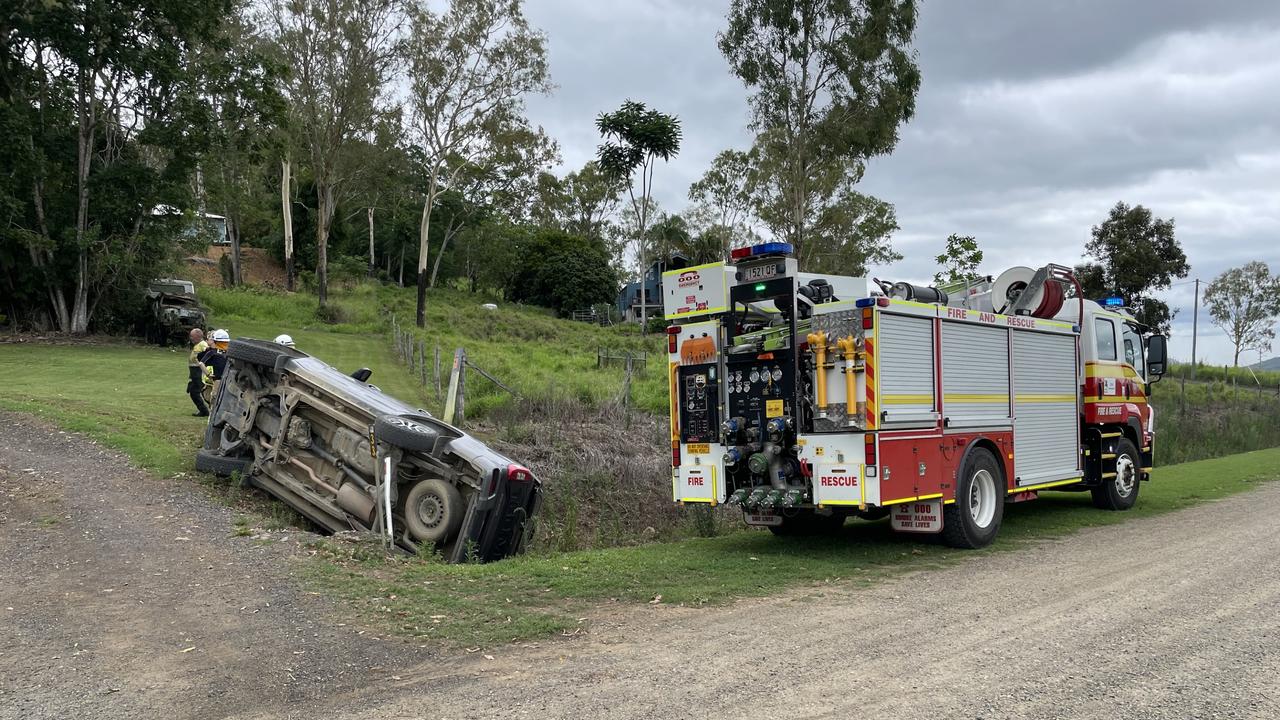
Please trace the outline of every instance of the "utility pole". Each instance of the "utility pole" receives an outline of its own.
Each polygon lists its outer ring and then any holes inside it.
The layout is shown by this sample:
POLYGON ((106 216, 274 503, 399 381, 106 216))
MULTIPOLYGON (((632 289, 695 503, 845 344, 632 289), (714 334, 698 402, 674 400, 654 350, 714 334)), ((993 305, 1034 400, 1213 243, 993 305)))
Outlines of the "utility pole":
POLYGON ((1198 328, 1198 305, 1200 281, 1197 277, 1195 280, 1195 297, 1193 307, 1193 333, 1192 362, 1191 375, 1193 380, 1195 379, 1197 367, 1197 350, 1198 328))

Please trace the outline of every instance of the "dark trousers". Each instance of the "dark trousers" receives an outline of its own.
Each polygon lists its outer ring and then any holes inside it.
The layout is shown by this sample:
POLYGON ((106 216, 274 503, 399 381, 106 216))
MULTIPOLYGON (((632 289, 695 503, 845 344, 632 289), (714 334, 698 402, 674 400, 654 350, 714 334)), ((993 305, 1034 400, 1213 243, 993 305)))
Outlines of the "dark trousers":
POLYGON ((204 415, 208 415, 208 408, 202 396, 203 383, 200 374, 200 368, 197 366, 189 366, 189 381, 187 387, 187 391, 199 414, 204 415))

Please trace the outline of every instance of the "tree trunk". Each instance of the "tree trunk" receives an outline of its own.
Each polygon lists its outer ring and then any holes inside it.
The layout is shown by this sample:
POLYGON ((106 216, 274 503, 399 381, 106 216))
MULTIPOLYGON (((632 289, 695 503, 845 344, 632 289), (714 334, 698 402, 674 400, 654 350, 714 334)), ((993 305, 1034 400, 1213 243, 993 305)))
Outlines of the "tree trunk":
POLYGON ((400 250, 398 268, 398 284, 402 289, 404 286, 404 246, 402 243, 400 250))
POLYGON ((333 187, 327 182, 317 182, 318 209, 316 234, 317 238, 317 258, 316 277, 318 301, 322 307, 327 303, 327 244, 331 220, 334 212, 333 201, 333 187))
POLYGON ((435 288, 439 272, 446 248, 453 236, 458 233, 449 228, 445 233, 440 248, 438 248, 436 257, 433 265, 429 283, 429 288, 435 288))
POLYGON ((282 162, 282 177, 281 190, 284 242, 286 285, 286 290, 292 292, 294 288, 294 250, 291 205, 291 160, 287 156, 282 162))
MULTIPOLYGON (((48 275, 47 266, 52 259, 48 249, 38 249, 32 244, 28 248, 34 266, 40 273, 50 299, 51 308, 57 329, 62 332, 69 331, 70 317, 63 289, 48 275)), ((43 184, 38 178, 33 183, 33 202, 39 231, 46 244, 46 248, 52 246, 43 205, 43 184)))
POLYGON ((232 275, 232 283, 234 287, 243 284, 242 269, 241 242, 238 221, 229 208, 226 212, 226 229, 230 244, 232 275))
POLYGON ((92 96, 93 81, 87 69, 83 67, 79 70, 77 107, 79 123, 77 137, 77 204, 75 234, 77 253, 76 285, 69 329, 72 334, 83 334, 87 331, 88 319, 88 250, 86 242, 89 196, 88 178, 92 155, 96 125, 94 117, 96 100, 92 96))
POLYGON ((436 189, 437 179, 433 172, 423 208, 423 212, 420 223, 419 250, 417 269, 417 284, 416 325, 420 328, 425 328, 425 311, 426 293, 428 281, 427 268, 429 242, 430 218, 436 189))
POLYGON ((375 240, 374 237, 374 208, 370 206, 367 210, 369 247, 369 257, 368 274, 370 278, 374 277, 376 273, 375 240))

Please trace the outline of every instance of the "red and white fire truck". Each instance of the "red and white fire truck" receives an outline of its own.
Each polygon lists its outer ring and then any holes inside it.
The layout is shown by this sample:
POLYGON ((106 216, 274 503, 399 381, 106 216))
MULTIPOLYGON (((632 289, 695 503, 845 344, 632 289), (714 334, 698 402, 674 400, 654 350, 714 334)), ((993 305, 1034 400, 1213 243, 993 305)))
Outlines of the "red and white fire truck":
POLYGON ((873 520, 889 515, 895 531, 938 533, 952 546, 974 548, 991 543, 1000 528, 1005 504, 1032 499, 1043 489, 1090 491, 1097 507, 1120 511, 1132 507, 1152 467, 1155 419, 1146 391, 1166 368, 1166 338, 1149 334, 1122 306, 1085 300, 1069 268, 1018 268, 964 287, 934 288, 859 278, 801 273, 785 243, 767 243, 733 251, 731 261, 666 272, 662 282, 668 333, 673 498, 678 502, 740 505, 748 524, 767 526, 777 534, 807 534, 837 529, 851 514, 873 520))

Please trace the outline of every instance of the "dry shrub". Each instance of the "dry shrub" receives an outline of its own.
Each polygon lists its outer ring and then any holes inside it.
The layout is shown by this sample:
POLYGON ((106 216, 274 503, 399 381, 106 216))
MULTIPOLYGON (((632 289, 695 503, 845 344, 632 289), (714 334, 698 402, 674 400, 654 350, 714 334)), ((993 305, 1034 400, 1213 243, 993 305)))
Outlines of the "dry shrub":
POLYGON ((556 394, 545 398, 529 399, 496 410, 490 418, 495 448, 526 465, 544 482, 545 498, 534 543, 535 550, 566 550, 636 544, 660 539, 717 534, 730 519, 705 508, 682 508, 671 501, 670 451, 665 420, 646 413, 613 406, 591 407, 568 395, 556 394))

